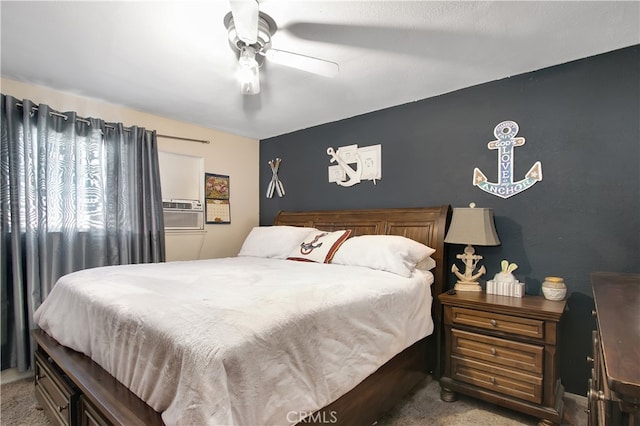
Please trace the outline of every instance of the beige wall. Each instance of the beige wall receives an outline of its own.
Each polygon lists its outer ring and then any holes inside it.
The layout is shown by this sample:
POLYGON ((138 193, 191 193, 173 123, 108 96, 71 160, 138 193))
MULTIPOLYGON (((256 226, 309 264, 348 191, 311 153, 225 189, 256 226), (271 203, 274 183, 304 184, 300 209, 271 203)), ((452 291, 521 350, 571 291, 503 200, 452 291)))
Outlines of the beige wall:
POLYGON ((231 224, 205 225, 205 233, 193 232, 189 233, 175 232, 167 233, 167 260, 185 260, 232 256, 236 255, 245 237, 253 226, 259 223, 259 140, 252 139, 140 112, 93 99, 6 79, 0 79, 2 93, 21 99, 29 99, 37 103, 44 103, 58 111, 76 111, 80 117, 94 117, 103 119, 108 122, 121 122, 128 126, 136 125, 155 130, 160 134, 199 139, 211 140, 212 144, 207 144, 158 138, 159 150, 196 156, 204 158, 205 172, 230 175, 231 224))

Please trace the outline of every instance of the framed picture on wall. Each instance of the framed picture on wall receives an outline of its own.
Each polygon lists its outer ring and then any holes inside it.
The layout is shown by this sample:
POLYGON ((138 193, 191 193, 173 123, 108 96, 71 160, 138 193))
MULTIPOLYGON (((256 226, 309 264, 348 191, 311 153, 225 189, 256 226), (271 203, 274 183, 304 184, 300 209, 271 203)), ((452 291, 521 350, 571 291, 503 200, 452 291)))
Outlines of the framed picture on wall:
POLYGON ((205 198, 218 199, 222 199, 229 200, 230 196, 229 189, 229 176, 209 173, 205 173, 205 198))
POLYGON ((230 218, 230 195, 229 176, 209 173, 205 173, 204 190, 205 188, 205 218, 207 224, 227 224, 231 223, 230 218))

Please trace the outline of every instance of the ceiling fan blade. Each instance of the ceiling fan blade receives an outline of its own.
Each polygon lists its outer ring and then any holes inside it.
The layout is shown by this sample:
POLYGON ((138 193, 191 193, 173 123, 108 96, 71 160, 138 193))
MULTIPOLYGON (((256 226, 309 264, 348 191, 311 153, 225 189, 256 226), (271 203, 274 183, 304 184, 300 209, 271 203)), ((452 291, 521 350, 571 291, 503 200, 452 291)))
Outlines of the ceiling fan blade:
POLYGON ((257 42, 258 32, 259 4, 257 0, 230 0, 231 11, 237 35, 239 39, 248 45, 251 45, 257 42))
POLYGON ((339 72, 339 65, 334 62, 300 54, 276 49, 268 49, 264 55, 272 62, 320 75, 327 77, 335 77, 339 72))

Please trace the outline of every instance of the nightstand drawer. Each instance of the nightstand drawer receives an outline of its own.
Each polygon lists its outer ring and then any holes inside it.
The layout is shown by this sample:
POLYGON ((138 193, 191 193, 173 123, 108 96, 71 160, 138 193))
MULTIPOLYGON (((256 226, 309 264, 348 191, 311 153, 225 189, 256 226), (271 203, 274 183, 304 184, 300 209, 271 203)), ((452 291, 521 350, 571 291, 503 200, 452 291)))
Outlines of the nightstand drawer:
POLYGON ((467 383, 506 395, 539 404, 542 402, 542 388, 543 378, 540 376, 533 375, 514 370, 476 361, 466 358, 461 358, 457 356, 451 356, 451 377, 455 380, 467 383))
POLYGON ((453 325, 461 325, 480 328, 497 332, 508 333, 508 334, 544 340, 544 321, 528 318, 507 315, 456 307, 451 307, 451 320, 453 325))
POLYGON ((543 361, 544 347, 502 339, 455 329, 452 329, 452 353, 465 358, 474 358, 480 361, 486 361, 506 367, 510 367, 520 370, 538 374, 542 374, 543 370, 543 361))

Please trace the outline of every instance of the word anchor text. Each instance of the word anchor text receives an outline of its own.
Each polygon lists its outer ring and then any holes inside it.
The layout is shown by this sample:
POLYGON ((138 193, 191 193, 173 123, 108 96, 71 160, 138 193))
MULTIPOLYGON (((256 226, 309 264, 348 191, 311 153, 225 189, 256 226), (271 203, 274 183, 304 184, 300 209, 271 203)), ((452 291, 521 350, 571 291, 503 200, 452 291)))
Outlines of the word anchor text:
POLYGON ((525 139, 522 137, 516 137, 519 127, 517 123, 513 121, 504 121, 496 126, 494 130, 494 134, 497 139, 488 143, 488 149, 497 151, 498 157, 498 183, 489 182, 487 178, 479 168, 474 168, 473 179, 473 185, 478 187, 488 193, 505 199, 517 194, 529 188, 542 179, 542 165, 538 160, 526 174, 524 179, 514 182, 513 178, 514 148, 525 144, 525 139))

